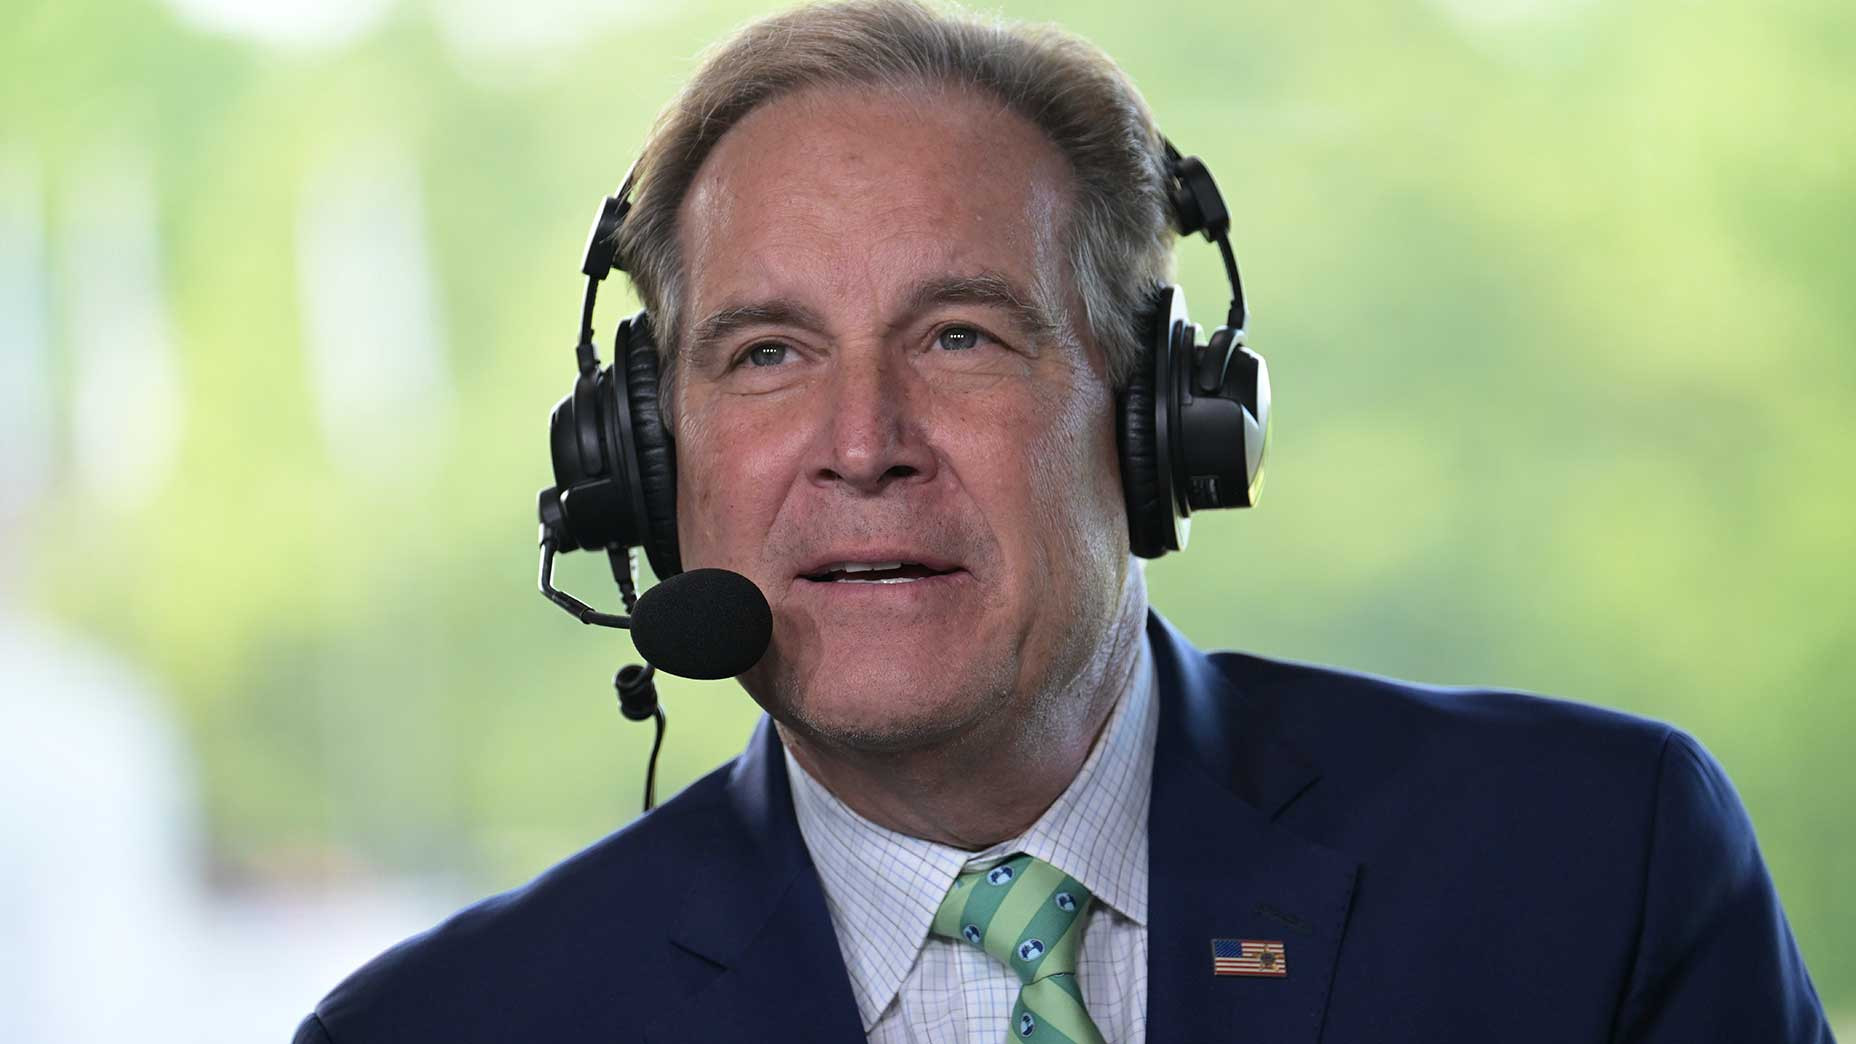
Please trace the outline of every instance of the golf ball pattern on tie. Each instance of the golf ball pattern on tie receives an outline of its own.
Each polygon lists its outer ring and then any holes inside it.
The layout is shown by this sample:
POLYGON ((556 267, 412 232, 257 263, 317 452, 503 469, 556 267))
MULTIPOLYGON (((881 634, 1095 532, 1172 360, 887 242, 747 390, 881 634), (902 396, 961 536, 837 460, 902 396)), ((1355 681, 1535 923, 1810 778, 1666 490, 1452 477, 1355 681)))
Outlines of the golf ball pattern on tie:
POLYGON ((1082 937, 1082 923, 1092 897, 1089 890, 1051 865, 1021 853, 983 871, 961 875, 936 912, 933 933, 975 945, 1014 971, 1023 984, 1008 1027, 1008 1039, 1056 1044, 1102 1044, 1103 1038, 1087 1014, 1076 979, 1076 952, 1082 937))

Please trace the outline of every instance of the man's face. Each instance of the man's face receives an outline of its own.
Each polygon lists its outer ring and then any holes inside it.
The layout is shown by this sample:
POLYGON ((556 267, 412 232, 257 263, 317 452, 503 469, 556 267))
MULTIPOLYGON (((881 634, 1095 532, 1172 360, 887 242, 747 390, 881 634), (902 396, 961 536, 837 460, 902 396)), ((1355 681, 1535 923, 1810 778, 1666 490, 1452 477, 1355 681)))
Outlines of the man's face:
POLYGON ((901 94, 833 89, 795 94, 759 107, 724 136, 699 171, 678 215, 688 276, 676 403, 679 535, 685 567, 720 566, 748 575, 768 597, 776 617, 772 649, 743 683, 778 720, 822 738, 867 749, 897 749, 951 739, 1000 715, 1020 714, 1076 677, 1109 629, 1129 557, 1104 356, 1087 335, 1058 240, 1074 182, 1064 157, 1027 121, 967 92, 901 94))

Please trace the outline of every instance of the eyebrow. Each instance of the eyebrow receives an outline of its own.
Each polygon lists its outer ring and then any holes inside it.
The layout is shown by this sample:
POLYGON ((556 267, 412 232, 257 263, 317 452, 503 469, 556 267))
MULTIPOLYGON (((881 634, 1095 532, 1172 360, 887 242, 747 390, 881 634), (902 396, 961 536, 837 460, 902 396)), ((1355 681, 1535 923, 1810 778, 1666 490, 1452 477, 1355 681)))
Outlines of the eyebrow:
POLYGON ((820 317, 809 308, 788 300, 776 299, 767 301, 725 307, 709 314, 694 326, 686 351, 691 364, 701 364, 713 345, 740 330, 760 325, 792 326, 820 333, 825 325, 820 317))
POLYGON ((916 284, 908 296, 904 312, 905 317, 914 317, 937 306, 965 304, 995 307, 1006 311, 1017 325, 1040 342, 1055 339, 1061 328, 1056 317, 1037 295, 1026 294, 1007 278, 995 272, 986 271, 972 276, 943 276, 916 284))
MULTIPOLYGON (((1009 279, 996 272, 986 271, 971 275, 944 275, 923 280, 908 290, 900 316, 888 326, 889 333, 935 307, 965 304, 999 308, 1007 313, 1017 325, 1039 343, 1055 339, 1062 329, 1059 321, 1038 296, 1025 293, 1009 279)), ((821 334, 827 325, 817 312, 791 299, 778 298, 719 308, 696 323, 684 351, 688 364, 700 367, 716 344, 741 330, 758 326, 789 326, 821 334)))

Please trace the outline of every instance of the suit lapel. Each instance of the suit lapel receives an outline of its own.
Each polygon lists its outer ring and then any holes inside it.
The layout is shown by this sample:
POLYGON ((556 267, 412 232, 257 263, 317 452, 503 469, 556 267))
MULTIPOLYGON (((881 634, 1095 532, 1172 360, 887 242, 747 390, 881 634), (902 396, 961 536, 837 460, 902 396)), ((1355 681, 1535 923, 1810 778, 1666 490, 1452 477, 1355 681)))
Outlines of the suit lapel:
POLYGON ((1162 698, 1149 827, 1150 863, 1148 1039, 1153 1040, 1267 1040, 1275 1044, 1313 1044, 1318 1040, 1359 866, 1354 860, 1295 834, 1275 820, 1319 779, 1319 771, 1285 743, 1271 714, 1155 615, 1148 626, 1162 698), (1281 941, 1287 975, 1280 977, 1214 975, 1213 939, 1281 941))
POLYGON ((746 1041, 861 1042, 865 1039, 827 905, 795 819, 779 740, 765 717, 736 765, 728 786, 727 821, 717 822, 709 857, 696 869, 672 943, 722 970, 705 986, 667 1009, 647 1030, 646 1040, 695 1044, 746 1041))

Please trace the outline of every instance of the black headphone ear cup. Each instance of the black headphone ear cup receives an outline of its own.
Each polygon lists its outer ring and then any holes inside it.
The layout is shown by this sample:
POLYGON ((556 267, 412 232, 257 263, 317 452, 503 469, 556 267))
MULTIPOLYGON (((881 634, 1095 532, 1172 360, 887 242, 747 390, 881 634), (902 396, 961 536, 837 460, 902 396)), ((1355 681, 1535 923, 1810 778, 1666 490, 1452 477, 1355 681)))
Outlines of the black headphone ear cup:
POLYGON ((614 349, 625 369, 631 424, 631 438, 646 525, 640 539, 654 573, 661 580, 682 572, 676 522, 676 468, 674 446, 663 423, 659 397, 659 373, 655 340, 646 313, 640 312, 626 324, 627 334, 614 349))
POLYGON ((1171 527, 1171 507, 1161 488, 1156 427, 1155 373, 1157 354, 1169 350, 1165 320, 1167 291, 1161 290, 1150 301, 1150 305, 1136 321, 1145 349, 1121 395, 1117 417, 1117 431, 1123 489, 1126 502, 1130 544, 1133 553, 1144 558, 1157 558, 1168 550, 1165 535, 1171 527))
MULTIPOLYGON (((565 420, 572 430, 572 469, 569 473, 572 478, 562 482, 563 486, 583 477, 609 474, 600 422, 600 414, 595 401, 599 393, 597 375, 587 374, 577 378, 571 397, 571 410, 565 420)), ((562 470, 558 458, 556 464, 557 473, 562 470)))

